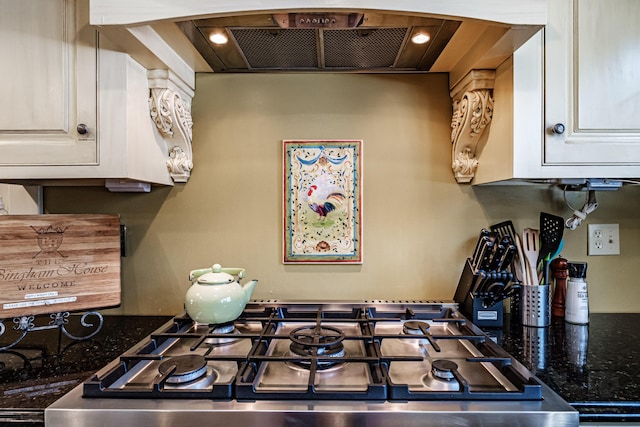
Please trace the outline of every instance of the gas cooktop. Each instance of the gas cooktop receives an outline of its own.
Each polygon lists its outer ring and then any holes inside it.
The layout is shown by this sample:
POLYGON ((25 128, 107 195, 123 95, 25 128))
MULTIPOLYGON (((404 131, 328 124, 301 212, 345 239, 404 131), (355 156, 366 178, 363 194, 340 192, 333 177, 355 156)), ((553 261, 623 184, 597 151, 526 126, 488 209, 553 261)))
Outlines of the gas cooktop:
MULTIPOLYGON (((479 329, 460 314, 455 303, 442 301, 407 301, 401 302, 365 301, 356 303, 255 301, 247 305, 239 319, 224 325, 197 324, 186 315, 177 316, 89 379, 45 412, 47 421, 64 420, 64 414, 100 412, 124 399, 132 414, 143 414, 156 423, 165 410, 177 410, 190 420, 205 411, 223 411, 227 421, 249 420, 250 414, 262 420, 279 419, 274 412, 296 402, 296 416, 301 420, 319 411, 326 416, 339 413, 342 418, 371 422, 367 414, 385 408, 387 423, 397 416, 399 421, 419 420, 416 414, 435 410, 459 414, 471 411, 481 418, 492 413, 492 426, 509 413, 532 420, 531 425, 543 425, 553 419, 553 425, 578 425, 577 413, 479 329), (187 407, 176 404, 189 398, 187 407)), ((267 425, 283 425, 277 421, 267 425)))

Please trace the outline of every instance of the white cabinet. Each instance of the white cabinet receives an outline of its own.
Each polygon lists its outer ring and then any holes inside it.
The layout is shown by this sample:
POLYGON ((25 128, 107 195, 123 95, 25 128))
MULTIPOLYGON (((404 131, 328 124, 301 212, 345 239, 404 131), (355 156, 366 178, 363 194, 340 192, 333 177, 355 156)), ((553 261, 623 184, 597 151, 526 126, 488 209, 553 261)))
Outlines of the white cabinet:
POLYGON ((30 0, 24 1, 0 0, 0 53, 3 63, 0 87, 4 100, 0 105, 0 165, 65 165, 98 163, 96 78, 97 74, 96 41, 97 33, 88 26, 88 11, 86 7, 76 9, 74 0, 30 0))
POLYGON ((549 0, 548 5, 548 26, 514 53, 513 57, 498 68, 493 93, 495 101, 493 120, 485 143, 480 144, 477 153, 478 167, 473 184, 481 184, 512 180, 540 180, 570 178, 640 178, 640 42, 640 3, 636 0, 549 0), (553 133, 555 124, 563 124, 564 132, 553 133))
POLYGON ((595 165, 616 163, 640 165, 640 25, 640 3, 636 0, 550 0, 548 14, 549 24, 545 33, 545 128, 544 163, 549 164, 582 164, 595 165), (556 123, 564 124, 564 133, 554 134, 552 130, 556 123))
POLYGON ((172 185, 174 181, 186 182, 190 169, 178 155, 190 156, 190 102, 193 94, 187 85, 176 85, 172 74, 162 72, 163 63, 157 62, 158 70, 148 70, 89 25, 89 0, 0 0, 0 53, 3 65, 0 81, 0 91, 4 96, 4 102, 0 104, 0 182, 26 183, 48 185, 104 185, 118 191, 141 191, 137 183, 172 185), (161 98, 152 108, 150 99, 161 98), (175 163, 179 171, 168 170, 175 163), (176 109, 183 113, 177 117, 176 109))

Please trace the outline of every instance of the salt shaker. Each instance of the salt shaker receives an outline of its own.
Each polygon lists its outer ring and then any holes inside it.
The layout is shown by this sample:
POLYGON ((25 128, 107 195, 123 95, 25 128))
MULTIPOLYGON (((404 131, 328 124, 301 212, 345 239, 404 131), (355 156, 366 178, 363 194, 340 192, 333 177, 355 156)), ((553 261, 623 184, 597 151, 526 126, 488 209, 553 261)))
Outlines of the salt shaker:
POLYGON ((567 283, 565 318, 566 322, 577 324, 589 324, 589 304, 586 278, 587 262, 568 262, 569 272, 569 279, 567 283))

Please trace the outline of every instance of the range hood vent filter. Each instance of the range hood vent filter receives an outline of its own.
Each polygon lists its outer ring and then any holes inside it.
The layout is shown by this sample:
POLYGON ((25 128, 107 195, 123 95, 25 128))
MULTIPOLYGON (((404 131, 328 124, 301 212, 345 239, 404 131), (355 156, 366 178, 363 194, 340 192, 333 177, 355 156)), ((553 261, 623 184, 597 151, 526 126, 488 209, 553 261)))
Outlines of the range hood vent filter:
POLYGON ((230 30, 250 69, 258 70, 263 69, 316 69, 320 68, 341 70, 358 69, 377 69, 393 67, 407 34, 408 28, 390 28, 342 30, 291 29, 287 30, 273 29, 257 29, 237 28, 230 30))
POLYGON ((317 41, 316 30, 310 29, 291 30, 267 29, 231 29, 231 32, 251 69, 303 69, 318 68, 317 41))
POLYGON ((335 30, 324 31, 325 68, 332 68, 373 69, 379 68, 392 67, 405 39, 407 28, 382 28, 380 29, 366 29, 339 31, 335 30))

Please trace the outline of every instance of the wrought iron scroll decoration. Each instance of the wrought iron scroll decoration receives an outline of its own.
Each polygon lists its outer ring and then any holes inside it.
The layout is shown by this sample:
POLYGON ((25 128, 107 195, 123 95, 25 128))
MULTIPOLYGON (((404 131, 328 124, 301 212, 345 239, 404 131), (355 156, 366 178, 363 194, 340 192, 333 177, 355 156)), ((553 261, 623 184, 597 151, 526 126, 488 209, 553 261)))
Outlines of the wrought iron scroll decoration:
MULTIPOLYGON (((104 321, 102 314, 96 311, 90 311, 83 314, 80 318, 80 322, 81 326, 89 329, 87 335, 77 336, 69 332, 66 327, 69 322, 70 312, 63 312, 53 313, 49 315, 50 322, 45 325, 36 326, 35 321, 35 316, 22 316, 13 318, 13 330, 20 331, 20 335, 11 343, 0 348, 1 352, 12 348, 22 341, 23 338, 30 332, 54 329, 58 328, 68 337, 74 340, 79 341, 86 340, 96 335, 102 328, 104 321), (91 316, 95 316, 98 323, 92 323, 86 320, 91 316)), ((7 328, 4 323, 6 319, 0 319, 0 337, 5 334, 7 328)))

